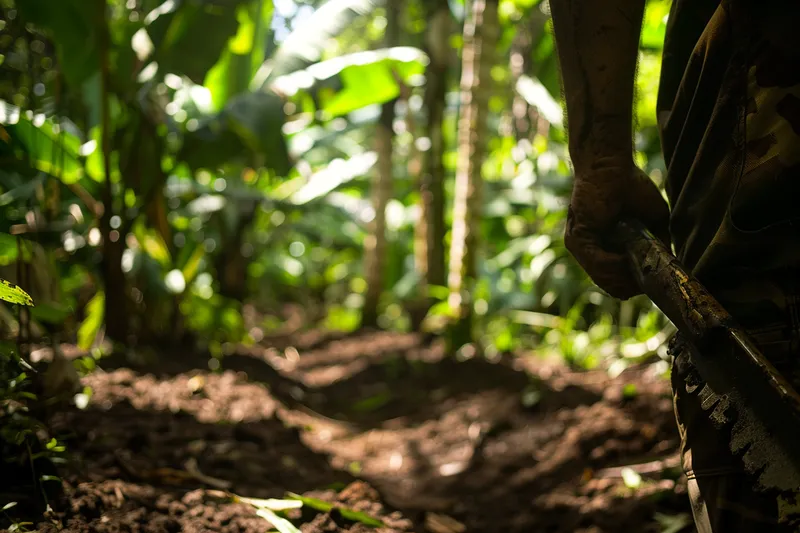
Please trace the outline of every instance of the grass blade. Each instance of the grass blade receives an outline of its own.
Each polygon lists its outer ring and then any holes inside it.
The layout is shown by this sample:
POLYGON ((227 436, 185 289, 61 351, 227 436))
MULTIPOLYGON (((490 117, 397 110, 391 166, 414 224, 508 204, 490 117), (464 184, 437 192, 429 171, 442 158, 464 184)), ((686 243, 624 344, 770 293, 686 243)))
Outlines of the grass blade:
POLYGON ((297 528, 288 520, 277 515, 276 513, 269 509, 262 508, 257 510, 257 515, 267 520, 281 533, 301 533, 301 531, 297 528))
POLYGON ((235 501, 248 504, 258 509, 268 509, 272 511, 285 511, 291 509, 298 509, 303 506, 303 502, 295 499, 275 499, 271 498, 267 499, 247 498, 248 497, 235 496, 235 501))
POLYGON ((365 513, 336 505, 317 499, 299 495, 294 493, 288 493, 288 497, 294 499, 301 501, 305 505, 322 512, 330 512, 335 506, 343 518, 356 522, 359 522, 365 525, 373 527, 383 527, 385 524, 380 520, 365 513))

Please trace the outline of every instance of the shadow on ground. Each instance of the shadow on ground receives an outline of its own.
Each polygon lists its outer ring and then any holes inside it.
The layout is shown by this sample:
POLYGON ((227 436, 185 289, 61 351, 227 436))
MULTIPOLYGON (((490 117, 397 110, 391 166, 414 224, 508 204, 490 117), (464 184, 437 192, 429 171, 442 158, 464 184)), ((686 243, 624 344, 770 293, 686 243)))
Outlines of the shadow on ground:
MULTIPOLYGON (((460 362, 443 358, 441 348, 415 335, 368 332, 346 337, 318 335, 240 351, 223 359, 221 373, 208 372, 208 356, 180 354, 158 357, 156 365, 132 364, 120 356, 100 360, 101 370, 84 379, 94 390, 89 408, 60 415, 54 428, 73 434, 69 445, 80 461, 68 478, 69 507, 61 514, 69 531, 149 530, 133 524, 165 522, 153 530, 264 531, 264 521, 240 505, 219 501, 206 489, 223 488, 251 497, 280 497, 285 491, 302 492, 350 483, 355 475, 379 490, 380 498, 365 484, 351 484, 340 498, 384 517, 391 526, 384 531, 479 532, 662 532, 655 515, 686 515, 688 508, 684 486, 669 462, 643 477, 638 487, 626 487, 616 466, 673 457, 678 446, 667 383, 641 368, 611 380, 602 372, 574 373, 527 358, 504 357, 493 363, 478 358, 460 362), (393 515, 380 502, 403 513, 393 515)), ((362 524, 345 523, 330 514, 303 521, 302 531, 361 531, 362 524)))

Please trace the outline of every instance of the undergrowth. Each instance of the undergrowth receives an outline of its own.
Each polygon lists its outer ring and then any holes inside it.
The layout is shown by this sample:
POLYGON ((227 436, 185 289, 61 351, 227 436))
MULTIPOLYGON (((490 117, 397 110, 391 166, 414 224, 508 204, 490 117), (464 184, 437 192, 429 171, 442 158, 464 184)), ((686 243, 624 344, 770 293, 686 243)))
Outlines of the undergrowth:
MULTIPOLYGON (((5 342, 0 345, 0 460, 6 486, 17 486, 16 492, 7 494, 0 491, 0 528, 5 528, 9 531, 27 531, 32 523, 23 521, 20 517, 50 512, 50 501, 60 486, 60 480, 56 474, 56 465, 63 461, 64 446, 49 435, 42 419, 42 403, 36 393, 32 375, 37 371, 17 353, 11 342, 5 342)), ((33 306, 32 298, 20 288, 0 279, 0 300, 19 305, 33 306)))

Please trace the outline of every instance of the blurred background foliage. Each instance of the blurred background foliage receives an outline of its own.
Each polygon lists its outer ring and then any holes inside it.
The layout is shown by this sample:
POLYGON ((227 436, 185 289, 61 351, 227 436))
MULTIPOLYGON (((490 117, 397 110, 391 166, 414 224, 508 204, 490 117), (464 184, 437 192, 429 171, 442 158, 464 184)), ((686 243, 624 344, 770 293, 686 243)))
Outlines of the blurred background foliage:
MULTIPOLYGON (((0 309, 0 323, 9 336, 26 327, 36 336, 62 335, 89 350, 110 339, 128 346, 185 345, 221 356, 234 346, 306 326, 353 330, 362 326, 446 333, 463 317, 454 311, 454 292, 470 316, 466 333, 452 347, 463 354, 520 351, 562 357, 576 368, 610 364, 613 372, 659 351, 670 324, 645 298, 616 302, 597 289, 565 250, 562 238, 571 183, 554 46, 546 1, 532 0, 488 0, 484 9, 496 11, 474 35, 465 30, 476 8, 453 0, 0 0, 0 277, 20 283, 37 301, 28 320, 9 306, 0 309), (469 131, 485 152, 471 162, 483 192, 473 198, 459 179, 459 146, 465 138, 458 120, 469 112, 464 93, 478 90, 463 74, 467 59, 462 49, 490 37, 498 41, 478 67, 489 76, 479 88, 487 105, 469 131), (454 288, 453 230, 464 216, 474 218, 470 257, 475 266, 471 284, 454 288), (453 208, 460 197, 469 213, 453 208)), ((664 173, 655 121, 655 103, 668 1, 648 1, 637 78, 637 159, 658 184, 664 173)))

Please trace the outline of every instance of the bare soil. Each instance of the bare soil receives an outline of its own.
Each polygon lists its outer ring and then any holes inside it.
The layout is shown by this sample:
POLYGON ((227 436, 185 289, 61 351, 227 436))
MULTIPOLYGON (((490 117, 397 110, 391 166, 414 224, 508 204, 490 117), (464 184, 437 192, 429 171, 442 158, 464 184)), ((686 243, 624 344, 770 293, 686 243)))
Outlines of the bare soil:
MULTIPOLYGON (((311 331, 241 350, 222 359, 221 367, 211 372, 207 356, 175 353, 133 362, 121 355, 99 360, 99 369, 83 380, 94 391, 85 409, 73 407, 52 418, 52 433, 65 441, 71 460, 61 471, 65 495, 52 503, 54 512, 35 526, 41 531, 96 532, 263 532, 275 529, 249 505, 231 497, 284 498, 288 490, 334 503, 328 513, 306 508, 289 512, 289 519, 304 533, 374 531, 373 527, 347 517, 342 508, 356 509, 383 521, 380 533, 542 532, 547 533, 663 532, 666 517, 688 517, 688 499, 676 464, 677 438, 668 383, 647 367, 630 369, 612 380, 604 371, 574 372, 531 356, 459 361, 444 358, 440 347, 412 334, 364 332, 348 336, 311 331), (624 466, 641 473, 641 483, 623 482, 624 466)), ((671 531, 694 531, 691 526, 671 531)))

